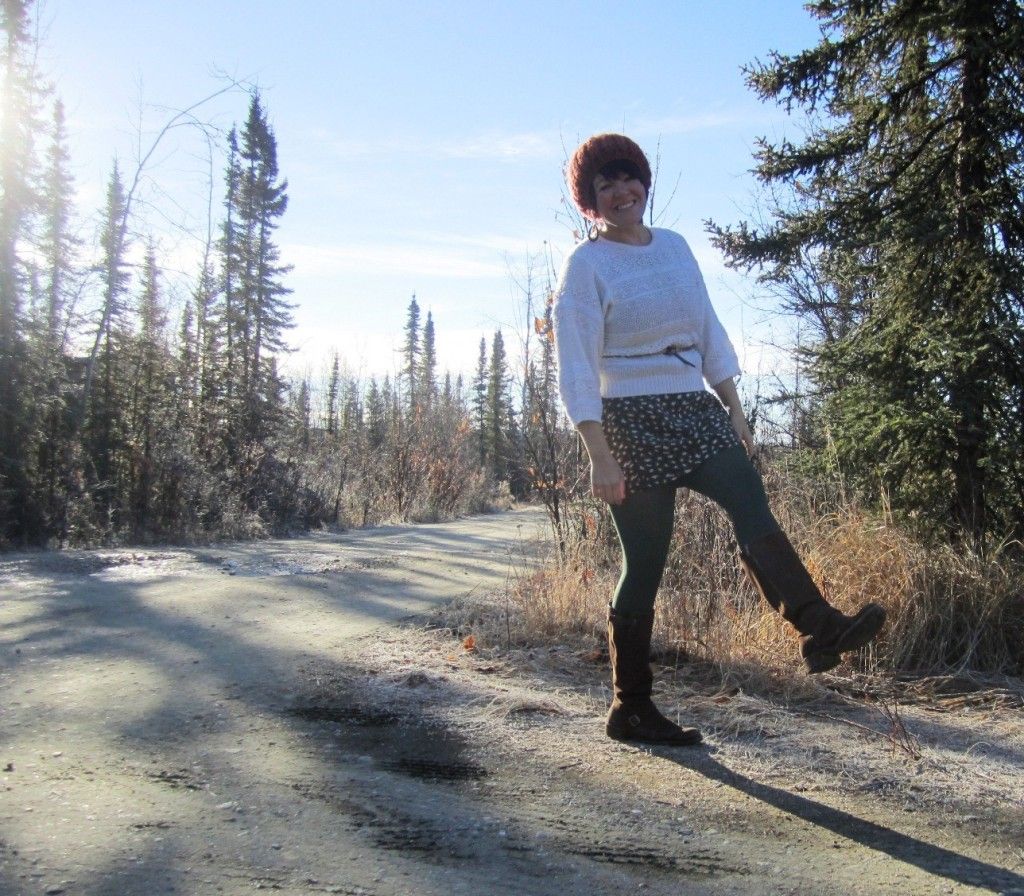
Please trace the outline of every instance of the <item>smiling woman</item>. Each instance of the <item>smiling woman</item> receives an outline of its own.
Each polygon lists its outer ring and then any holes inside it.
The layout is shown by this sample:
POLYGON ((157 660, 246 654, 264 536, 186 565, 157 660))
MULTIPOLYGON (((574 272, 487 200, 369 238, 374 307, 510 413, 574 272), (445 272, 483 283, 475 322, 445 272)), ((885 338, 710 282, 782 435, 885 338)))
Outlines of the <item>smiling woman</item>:
POLYGON ((656 597, 670 545, 677 488, 690 488, 712 499, 727 512, 735 529, 742 564, 766 600, 802 634, 801 653, 808 672, 821 673, 838 665, 842 653, 860 648, 877 634, 886 617, 882 607, 870 603, 851 619, 827 604, 770 511, 761 478, 748 457, 755 447, 733 379, 740 373, 737 355, 712 306, 694 255, 681 235, 642 223, 652 176, 646 157, 634 141, 619 134, 600 134, 582 143, 568 166, 569 185, 580 212, 592 222, 589 238, 573 251, 561 272, 554 310, 561 396, 590 454, 593 496, 608 502, 622 548, 623 570, 609 609, 608 636, 614 695, 605 730, 614 739, 685 745, 701 742, 699 730, 681 727, 662 716, 651 700, 653 680, 648 660, 656 597))

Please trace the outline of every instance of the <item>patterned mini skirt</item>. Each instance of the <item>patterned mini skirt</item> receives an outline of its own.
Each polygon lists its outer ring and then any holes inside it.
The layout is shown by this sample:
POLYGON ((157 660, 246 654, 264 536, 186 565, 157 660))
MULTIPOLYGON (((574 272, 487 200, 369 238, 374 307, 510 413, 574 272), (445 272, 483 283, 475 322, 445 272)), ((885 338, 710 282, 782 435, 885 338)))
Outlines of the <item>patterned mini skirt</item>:
POLYGON ((623 472, 628 493, 669 485, 681 486, 683 478, 721 450, 741 445, 726 411, 716 396, 705 390, 677 393, 602 399, 602 425, 610 450, 623 472))

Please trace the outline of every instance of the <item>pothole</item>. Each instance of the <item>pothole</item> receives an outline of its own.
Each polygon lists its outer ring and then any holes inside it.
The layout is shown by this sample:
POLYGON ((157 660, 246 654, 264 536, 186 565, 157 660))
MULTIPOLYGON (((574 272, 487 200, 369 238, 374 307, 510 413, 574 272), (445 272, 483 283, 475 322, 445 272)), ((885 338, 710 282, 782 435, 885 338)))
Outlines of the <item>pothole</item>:
POLYGON ((288 712, 289 715, 309 721, 329 722, 355 725, 363 727, 377 727, 396 724, 399 718, 393 713, 372 707, 367 707, 352 705, 314 705, 291 708, 288 712))
POLYGON ((450 781, 455 782, 479 780, 487 776, 488 772, 484 767, 472 763, 404 757, 382 763, 385 768, 413 778, 435 781, 450 781))

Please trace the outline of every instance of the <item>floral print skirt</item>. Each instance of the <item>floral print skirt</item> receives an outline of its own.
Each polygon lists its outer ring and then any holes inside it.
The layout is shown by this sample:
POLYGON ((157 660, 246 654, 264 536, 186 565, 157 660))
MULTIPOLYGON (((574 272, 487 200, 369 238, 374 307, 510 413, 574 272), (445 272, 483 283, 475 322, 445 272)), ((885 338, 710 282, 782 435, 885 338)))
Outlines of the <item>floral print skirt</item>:
POLYGON ((602 426, 612 454, 623 471, 628 493, 668 485, 682 486, 682 478, 722 450, 741 445, 726 411, 716 396, 706 391, 677 393, 602 399, 602 426))

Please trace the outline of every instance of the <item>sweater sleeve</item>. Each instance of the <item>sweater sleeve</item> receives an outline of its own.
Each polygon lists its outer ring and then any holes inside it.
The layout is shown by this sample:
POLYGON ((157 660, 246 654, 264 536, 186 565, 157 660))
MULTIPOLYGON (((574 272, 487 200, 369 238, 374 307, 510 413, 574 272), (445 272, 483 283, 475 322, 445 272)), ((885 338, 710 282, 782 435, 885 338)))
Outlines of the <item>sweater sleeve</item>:
POLYGON ((560 395, 572 422, 577 425, 586 420, 601 421, 602 411, 600 388, 600 360, 603 353, 604 335, 604 316, 595 272, 577 251, 569 256, 560 275, 553 308, 560 395))
POLYGON ((712 305, 704 280, 692 251, 687 245, 686 251, 691 260, 695 274, 695 280, 703 308, 699 350, 703 361, 702 372, 707 383, 713 387, 727 379, 739 376, 741 372, 736 352, 712 305))

